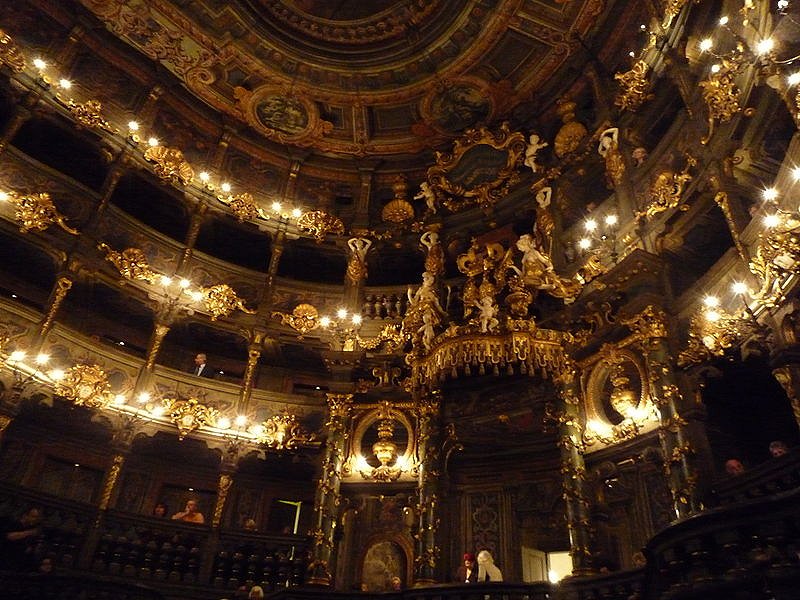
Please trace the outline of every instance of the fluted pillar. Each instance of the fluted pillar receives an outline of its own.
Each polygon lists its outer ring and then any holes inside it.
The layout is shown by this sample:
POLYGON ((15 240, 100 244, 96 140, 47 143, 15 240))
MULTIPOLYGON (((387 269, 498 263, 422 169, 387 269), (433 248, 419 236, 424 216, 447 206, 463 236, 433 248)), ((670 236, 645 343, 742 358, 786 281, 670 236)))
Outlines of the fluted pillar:
POLYGON ((696 450, 690 441, 686 428, 687 422, 678 411, 682 401, 676 376, 673 370, 668 340, 667 317, 663 310, 651 305, 627 323, 635 333, 641 336, 651 393, 660 415, 659 437, 664 458, 664 469, 673 499, 673 506, 676 518, 680 519, 692 515, 701 509, 697 494, 697 474, 694 462, 696 450))
POLYGON ((586 490, 586 472, 583 454, 583 445, 580 421, 580 403, 581 393, 575 364, 569 360, 555 382, 559 385, 559 396, 560 404, 557 413, 563 494, 566 507, 566 514, 570 543, 570 552, 573 563, 573 572, 577 575, 592 573, 591 556, 591 525, 589 517, 589 502, 586 490))
POLYGON ((439 524, 438 505, 439 480, 441 475, 440 456, 441 445, 439 420, 440 398, 437 391, 421 398, 418 403, 418 426, 417 441, 420 461, 418 483, 418 530, 415 563, 415 585, 428 585, 434 583, 437 564, 441 551, 437 543, 437 533, 439 524))
POLYGON ((349 424, 352 405, 352 394, 341 394, 329 393, 327 397, 329 414, 326 448, 315 500, 315 516, 314 527, 309 533, 312 541, 311 560, 308 570, 308 583, 314 585, 333 586, 332 571, 332 560, 335 556, 334 547, 334 537, 337 524, 342 466, 344 461, 345 441, 349 431, 349 424))

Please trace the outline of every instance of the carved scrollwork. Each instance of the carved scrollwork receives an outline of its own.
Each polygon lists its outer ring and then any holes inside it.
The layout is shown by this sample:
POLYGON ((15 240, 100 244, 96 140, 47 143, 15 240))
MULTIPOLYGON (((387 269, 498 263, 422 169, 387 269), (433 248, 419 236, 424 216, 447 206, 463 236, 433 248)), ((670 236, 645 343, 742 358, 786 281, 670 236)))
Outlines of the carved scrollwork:
POLYGON ((154 283, 158 277, 158 274, 150 268, 147 258, 144 252, 140 249, 133 247, 128 248, 120 252, 114 250, 104 243, 99 243, 98 248, 106 252, 106 259, 114 265, 121 274, 128 279, 135 280, 142 280, 150 283, 154 283))
POLYGON ((6 192, 5 196, 15 207, 15 217, 19 225, 19 229, 23 233, 30 231, 43 231, 53 224, 57 224, 65 231, 73 235, 79 235, 78 231, 68 226, 65 221, 65 217, 61 215, 46 192, 22 195, 12 192, 6 192))
POLYGON ((649 219, 667 210, 677 207, 681 210, 687 210, 689 206, 681 203, 684 189, 687 183, 693 179, 688 170, 697 165, 697 160, 688 154, 686 165, 680 174, 668 169, 660 172, 651 185, 648 194, 649 203, 644 211, 637 213, 637 216, 644 216, 649 219))
POLYGON ((113 400, 114 396, 111 391, 111 386, 106 373, 101 367, 95 364, 78 364, 66 370, 63 377, 56 382, 55 393, 71 401, 78 406, 86 406, 90 408, 106 408, 113 400))
POLYGON ((619 82, 620 91, 615 100, 615 105, 619 107, 623 110, 634 112, 640 108, 645 102, 653 97, 649 92, 650 85, 647 76, 649 70, 649 66, 644 60, 638 60, 629 71, 615 74, 614 79, 619 82))
POLYGON ((507 123, 503 123, 495 134, 484 127, 467 130, 461 139, 457 140, 451 153, 436 153, 436 164, 428 170, 427 178, 430 189, 438 201, 453 213, 477 205, 488 212, 506 195, 511 187, 519 178, 518 170, 523 161, 526 148, 525 136, 519 132, 511 132, 507 123))
POLYGON ((185 159, 182 152, 178 149, 157 145, 155 146, 150 146, 145 150, 144 155, 145 159, 154 164, 153 169, 157 176, 164 180, 186 185, 192 181, 194 177, 194 172, 191 166, 185 159))
POLYGON ((309 233, 313 236, 317 243, 321 243, 329 232, 335 235, 340 235, 344 233, 344 225, 340 218, 322 211, 316 211, 309 211, 302 214, 297 221, 298 228, 309 233))
POLYGON ((163 403, 170 420, 178 427, 179 439, 183 439, 192 432, 204 426, 214 426, 219 415, 218 410, 216 408, 203 404, 197 398, 192 397, 185 399, 164 398, 163 403))
POLYGON ((248 314, 255 314, 256 311, 247 308, 244 304, 244 300, 238 296, 234 290, 226 284, 218 284, 211 287, 202 289, 203 297, 203 301, 206 309, 211 315, 212 320, 215 320, 222 316, 227 316, 237 309, 248 314))
POLYGON ((0 62, 8 66, 13 71, 19 73, 25 69, 26 65, 24 57, 19 49, 14 42, 12 38, 0 28, 0 62))

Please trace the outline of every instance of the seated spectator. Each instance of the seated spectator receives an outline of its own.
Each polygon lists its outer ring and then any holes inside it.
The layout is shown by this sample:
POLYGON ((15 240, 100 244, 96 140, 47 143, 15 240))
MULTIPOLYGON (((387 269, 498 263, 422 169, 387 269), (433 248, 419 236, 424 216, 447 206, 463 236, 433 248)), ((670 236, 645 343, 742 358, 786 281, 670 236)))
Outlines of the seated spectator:
POLYGON ((39 563, 34 554, 34 542, 41 533, 41 511, 37 508, 31 507, 17 519, 10 520, 0 523, 0 563, 3 569, 15 571, 32 571, 38 569, 39 563))
POLYGON ((789 452, 788 446, 784 442, 780 440, 774 440, 769 445, 769 452, 773 458, 784 456, 789 452))
POLYGON ((726 461, 725 466, 725 470, 728 475, 733 476, 739 476, 745 472, 745 468, 741 461, 737 459, 733 458, 726 461))
POLYGON ((199 511, 198 502, 192 499, 187 501, 186 506, 184 511, 174 514, 171 518, 174 520, 178 520, 189 523, 200 524, 204 524, 204 515, 199 511))
POLYGON ((158 518, 166 518, 168 512, 168 508, 166 504, 162 502, 158 502, 153 509, 152 516, 158 518))

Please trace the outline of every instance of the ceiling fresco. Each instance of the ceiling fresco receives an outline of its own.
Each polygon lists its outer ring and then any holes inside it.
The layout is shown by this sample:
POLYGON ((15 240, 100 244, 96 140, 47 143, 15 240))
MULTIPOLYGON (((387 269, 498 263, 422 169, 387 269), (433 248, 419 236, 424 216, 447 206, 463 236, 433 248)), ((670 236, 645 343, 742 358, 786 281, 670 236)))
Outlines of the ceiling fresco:
POLYGON ((109 30, 149 59, 160 63, 207 105, 250 127, 256 133, 275 142, 340 155, 413 154, 448 142, 470 127, 506 119, 520 106, 528 105, 560 68, 578 55, 607 19, 623 13, 627 0, 488 0, 380 2, 289 0, 201 0, 191 3, 168 1, 81 0, 82 5, 101 20, 109 30))

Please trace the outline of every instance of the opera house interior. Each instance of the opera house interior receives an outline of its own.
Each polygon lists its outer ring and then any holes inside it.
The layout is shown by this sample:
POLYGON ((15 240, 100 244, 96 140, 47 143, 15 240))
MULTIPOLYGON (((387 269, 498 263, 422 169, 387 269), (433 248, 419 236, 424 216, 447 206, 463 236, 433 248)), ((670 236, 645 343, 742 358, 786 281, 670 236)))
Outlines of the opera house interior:
POLYGON ((164 599, 397 597, 610 600, 800 598, 800 136, 800 1, 782 0, 19 0, 0 2, 0 597, 164 599))

